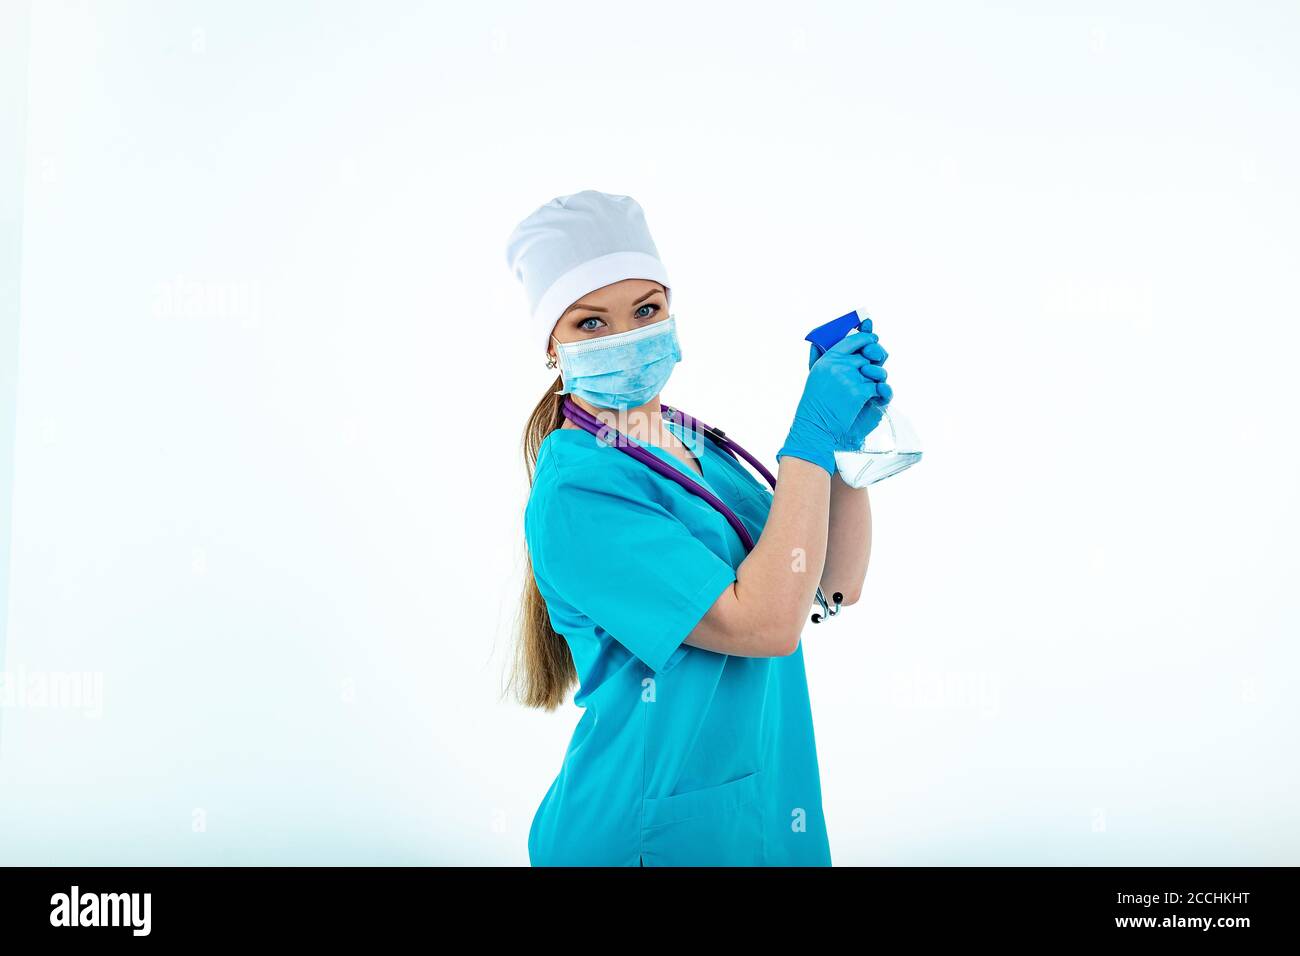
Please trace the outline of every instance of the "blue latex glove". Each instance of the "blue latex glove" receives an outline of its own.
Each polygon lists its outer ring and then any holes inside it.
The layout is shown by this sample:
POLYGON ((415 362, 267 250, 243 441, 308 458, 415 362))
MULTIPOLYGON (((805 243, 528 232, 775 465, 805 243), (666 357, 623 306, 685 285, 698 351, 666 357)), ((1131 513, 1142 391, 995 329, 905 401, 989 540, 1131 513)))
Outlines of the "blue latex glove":
MULTIPOLYGON (((842 451, 858 451, 869 434, 883 419, 884 409, 892 398, 892 388, 885 383, 886 373, 882 367, 876 371, 864 370, 876 383, 876 396, 863 407, 844 436, 844 442, 835 449, 842 451)), ((851 332, 848 337, 871 335, 873 348, 865 349, 862 354, 876 366, 882 366, 889 354, 878 344, 878 337, 871 330, 871 321, 868 317, 860 323, 858 332, 851 332)), ((810 370, 823 353, 817 345, 811 345, 810 350, 809 364, 810 370)))
POLYGON ((877 395, 865 405, 846 434, 846 444, 836 450, 847 451, 859 451, 867 437, 882 421, 885 409, 892 397, 892 388, 883 382, 876 384, 877 395))
POLYGON ((879 396, 877 382, 883 379, 884 370, 871 362, 871 355, 885 355, 872 332, 851 333, 816 359, 810 368, 803 392, 785 443, 777 455, 778 460, 787 454, 819 465, 833 477, 836 472, 834 453, 837 449, 847 448, 852 439, 854 426, 870 400, 879 396))

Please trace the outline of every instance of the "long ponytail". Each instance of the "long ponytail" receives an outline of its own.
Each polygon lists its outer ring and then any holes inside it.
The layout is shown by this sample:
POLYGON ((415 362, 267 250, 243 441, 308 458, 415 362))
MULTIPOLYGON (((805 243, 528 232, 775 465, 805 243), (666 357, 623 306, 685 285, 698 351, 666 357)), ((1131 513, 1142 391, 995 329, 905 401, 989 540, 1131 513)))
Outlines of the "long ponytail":
MULTIPOLYGON (((571 652, 565 639, 552 628, 545 602, 538 588, 525 542, 524 586, 518 618, 517 638, 513 665, 507 688, 515 687, 517 701, 527 707, 553 711, 562 704, 569 689, 578 679, 571 652)), ((538 452, 544 439, 563 424, 562 406, 563 396, 554 393, 562 386, 562 379, 558 377, 530 415, 523 436, 522 449, 530 486, 533 482, 538 452)))

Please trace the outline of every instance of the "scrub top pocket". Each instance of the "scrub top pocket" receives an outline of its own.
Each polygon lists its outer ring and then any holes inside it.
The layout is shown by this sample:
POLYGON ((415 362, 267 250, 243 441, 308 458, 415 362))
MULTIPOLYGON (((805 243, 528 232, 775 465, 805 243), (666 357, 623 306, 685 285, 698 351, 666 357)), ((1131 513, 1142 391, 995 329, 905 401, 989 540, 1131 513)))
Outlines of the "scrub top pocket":
POLYGON ((761 770, 719 785, 664 797, 645 799, 642 820, 642 850, 646 865, 671 866, 760 866, 765 864, 765 816, 761 799, 765 785, 761 770))

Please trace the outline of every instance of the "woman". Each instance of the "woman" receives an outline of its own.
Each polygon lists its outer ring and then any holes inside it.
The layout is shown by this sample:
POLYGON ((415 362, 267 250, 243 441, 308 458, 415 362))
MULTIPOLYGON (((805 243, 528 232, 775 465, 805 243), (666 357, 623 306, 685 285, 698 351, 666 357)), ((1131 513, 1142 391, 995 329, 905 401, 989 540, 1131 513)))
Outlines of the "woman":
POLYGON ((575 704, 584 709, 557 775, 534 816, 527 844, 532 865, 831 865, 800 635, 818 585, 852 605, 861 591, 871 543, 868 492, 850 488, 835 475, 834 450, 859 446, 891 396, 881 364, 887 356, 869 329, 849 335, 813 363, 779 462, 775 493, 696 430, 662 419, 659 394, 681 356, 670 306, 671 285, 635 200, 589 190, 555 199, 522 221, 508 240, 508 263, 528 294, 534 340, 561 375, 530 417, 523 443, 532 488, 524 516, 528 558, 520 640, 513 678, 524 704, 553 711, 576 680, 575 704), (560 409, 565 397, 704 485, 738 515, 756 544, 749 554, 725 517, 692 492, 566 419, 560 409))

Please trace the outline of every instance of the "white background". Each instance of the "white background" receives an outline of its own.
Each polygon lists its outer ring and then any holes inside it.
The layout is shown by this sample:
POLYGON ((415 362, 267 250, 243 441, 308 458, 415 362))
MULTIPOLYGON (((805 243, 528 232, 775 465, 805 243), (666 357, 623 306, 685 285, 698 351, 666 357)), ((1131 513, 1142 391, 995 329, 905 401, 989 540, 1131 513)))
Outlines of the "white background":
POLYGON ((504 263, 505 240, 517 222, 552 197, 592 187, 639 200, 669 272, 684 357, 664 395, 770 460, 788 428, 806 369, 806 331, 855 307, 875 320, 898 406, 917 426, 926 454, 919 466, 872 489, 875 541, 863 602, 803 636, 835 864, 1299 864, 1295 374, 1300 11, 1292 4, 647 3, 250 3, 37 3, 30 9, 24 162, 6 188, 22 199, 21 312, 4 347, 17 352, 5 669, 102 675, 102 710, 9 705, 0 710, 0 861, 7 863, 527 863, 526 832, 580 712, 531 713, 502 695, 521 580, 526 483, 518 443, 528 413, 553 381, 528 333, 524 295, 504 263))

